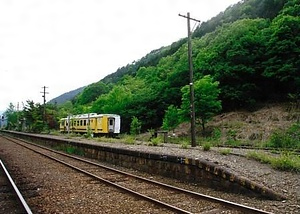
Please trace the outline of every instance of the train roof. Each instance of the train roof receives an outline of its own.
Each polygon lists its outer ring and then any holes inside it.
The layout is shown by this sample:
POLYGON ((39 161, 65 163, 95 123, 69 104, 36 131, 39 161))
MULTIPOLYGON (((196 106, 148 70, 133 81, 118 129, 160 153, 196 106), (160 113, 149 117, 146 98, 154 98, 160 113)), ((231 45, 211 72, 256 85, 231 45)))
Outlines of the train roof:
MULTIPOLYGON (((120 117, 120 115, 114 114, 101 114, 93 113, 90 113, 86 114, 82 114, 74 115, 70 115, 70 119, 74 119, 93 118, 106 116, 113 117, 120 117)), ((64 117, 66 118, 61 118, 61 120, 68 119, 68 117, 64 117)))

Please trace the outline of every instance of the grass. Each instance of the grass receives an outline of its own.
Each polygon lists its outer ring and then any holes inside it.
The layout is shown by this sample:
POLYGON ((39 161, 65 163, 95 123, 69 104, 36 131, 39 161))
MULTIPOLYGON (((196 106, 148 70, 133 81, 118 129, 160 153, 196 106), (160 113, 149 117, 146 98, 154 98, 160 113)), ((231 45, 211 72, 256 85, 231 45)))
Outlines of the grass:
POLYGON ((134 145, 136 142, 136 137, 131 135, 123 135, 121 139, 123 143, 124 142, 125 144, 134 145))
POLYGON ((104 137, 99 137, 95 138, 98 142, 102 142, 111 143, 119 142, 120 140, 121 139, 109 138, 111 137, 106 137, 102 136, 104 137))
POLYGON ((67 145, 59 145, 53 148, 53 149, 65 152, 69 154, 74 154, 78 155, 83 156, 84 152, 82 148, 78 148, 73 146, 67 145))
POLYGON ((275 148, 285 148, 296 149, 300 149, 300 123, 296 123, 292 125, 286 130, 276 130, 271 136, 267 146, 275 148))
POLYGON ((247 155, 247 157, 258 161, 262 163, 269 164, 275 169, 277 169, 285 171, 289 171, 300 172, 300 157, 296 155, 292 155, 292 154, 286 152, 282 152, 280 155, 276 156, 269 155, 265 153, 261 152, 248 152, 247 155))
POLYGON ((209 142, 205 142, 202 147, 203 149, 203 151, 209 151, 211 148, 212 144, 209 142))
POLYGON ((183 140, 185 141, 182 141, 181 146, 182 149, 188 149, 190 144, 191 143, 187 140, 183 140))
POLYGON ((158 146, 162 145, 163 139, 160 137, 155 137, 157 138, 152 138, 149 143, 148 145, 151 146, 158 146))
POLYGON ((225 155, 229 155, 231 153, 231 149, 227 148, 223 149, 219 151, 221 153, 219 154, 225 155))

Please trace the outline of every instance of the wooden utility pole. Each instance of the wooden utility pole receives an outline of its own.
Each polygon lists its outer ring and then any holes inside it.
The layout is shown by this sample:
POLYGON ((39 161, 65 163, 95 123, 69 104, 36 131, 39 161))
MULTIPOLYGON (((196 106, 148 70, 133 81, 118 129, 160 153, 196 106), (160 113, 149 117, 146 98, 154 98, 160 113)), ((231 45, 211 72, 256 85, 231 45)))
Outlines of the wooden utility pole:
POLYGON ((201 21, 190 17, 190 13, 188 11, 187 16, 185 16, 180 14, 178 15, 187 19, 188 40, 188 55, 189 69, 190 79, 189 77, 190 83, 189 81, 190 91, 190 108, 191 126, 191 146, 194 147, 196 146, 196 142, 195 125, 195 114, 194 95, 193 74, 192 52, 192 44, 191 39, 192 41, 191 35, 190 24, 190 20, 197 21, 195 22, 199 22, 201 21))
POLYGON ((45 105, 46 101, 46 94, 48 94, 48 92, 46 92, 46 88, 49 88, 45 86, 43 87, 41 88, 43 88, 43 92, 39 92, 43 94, 42 98, 43 96, 43 121, 45 125, 45 123, 46 117, 45 119, 46 115, 46 109, 45 105))

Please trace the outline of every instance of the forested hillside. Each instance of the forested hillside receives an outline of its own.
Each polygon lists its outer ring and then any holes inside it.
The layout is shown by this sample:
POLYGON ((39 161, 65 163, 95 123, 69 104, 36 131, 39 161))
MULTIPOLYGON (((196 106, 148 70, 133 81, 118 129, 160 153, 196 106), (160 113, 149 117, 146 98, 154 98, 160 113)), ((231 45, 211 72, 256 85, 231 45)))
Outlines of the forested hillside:
MULTIPOLYGON (((300 4, 298 0, 244 0, 228 9, 196 29, 193 35, 192 45, 193 49, 194 79, 196 83, 208 75, 213 83, 217 83, 219 90, 218 98, 221 102, 223 111, 242 108, 250 108, 255 107, 256 103, 264 101, 285 101, 289 96, 299 100, 300 84, 300 17, 300 4)), ((142 129, 156 128, 161 126, 166 110, 171 106, 178 109, 182 108, 183 90, 181 89, 189 83, 189 77, 186 39, 182 39, 167 47, 163 47, 150 53, 141 59, 120 69, 102 80, 87 87, 73 102, 73 113, 91 112, 102 113, 114 113, 122 115, 123 130, 128 131, 132 118, 137 117, 142 123, 142 129)))
MULTIPOLYGON (((300 104, 300 0, 242 0, 241 2, 228 8, 217 16, 199 26, 194 32, 192 36, 195 100, 195 109, 197 128, 204 130, 207 123, 214 115, 234 110, 246 109, 251 110, 256 108, 263 102, 274 102, 279 103, 289 101, 300 104)), ((184 38, 170 45, 152 51, 144 57, 132 63, 120 68, 114 73, 97 82, 85 87, 83 91, 71 100, 59 105, 49 103, 45 106, 28 101, 22 112, 16 112, 12 104, 6 112, 8 123, 8 128, 36 132, 40 132, 46 129, 57 129, 59 119, 71 114, 79 114, 92 112, 99 113, 112 113, 121 115, 122 121, 121 132, 130 132, 130 126, 141 127, 141 131, 161 128, 171 130, 181 123, 190 120, 189 77, 189 72, 187 48, 187 39, 184 38)))

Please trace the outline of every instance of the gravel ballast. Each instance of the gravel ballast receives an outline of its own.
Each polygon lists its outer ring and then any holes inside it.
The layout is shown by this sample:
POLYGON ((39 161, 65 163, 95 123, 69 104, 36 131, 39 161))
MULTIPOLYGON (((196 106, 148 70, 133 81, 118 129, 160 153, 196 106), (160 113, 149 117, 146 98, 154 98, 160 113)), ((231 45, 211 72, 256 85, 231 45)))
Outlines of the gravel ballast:
MULTIPOLYGON (((31 194, 29 204, 38 204, 35 213, 101 213, 115 213, 114 211, 118 209, 132 209, 128 212, 135 213, 141 213, 146 209, 135 210, 133 205, 126 207, 131 203, 126 203, 127 199, 119 193, 120 197, 118 201, 114 200, 106 193, 114 191, 100 185, 98 191, 95 191, 95 187, 93 183, 88 181, 77 174, 76 175, 66 169, 61 169, 59 164, 54 164, 49 161, 38 161, 32 153, 19 150, 16 147, 1 140, 0 149, 0 158, 5 160, 15 175, 20 177, 27 194, 31 194), (93 193, 88 196, 82 196, 81 193, 86 191, 93 193), (55 202, 55 206, 47 206, 45 205, 55 202), (52 194, 52 192, 60 192, 59 195, 52 194), (69 184, 63 187, 62 183, 69 184), (67 208, 69 205, 75 208, 67 208), (102 212, 105 208, 107 212, 102 212), (109 205, 110 200, 112 205, 109 205)), ((300 177, 299 173, 285 172, 272 169, 269 165, 259 163, 256 161, 248 159, 242 155, 248 151, 232 149, 232 152, 240 155, 221 155, 218 148, 214 148, 205 153, 200 147, 184 149, 177 145, 171 144, 164 144, 159 147, 148 146, 143 144, 139 145, 130 145, 119 143, 105 143, 81 139, 78 141, 93 144, 100 144, 103 146, 123 148, 148 152, 192 158, 201 158, 214 163, 231 171, 236 174, 243 176, 286 196, 287 200, 281 201, 276 201, 264 200, 215 191, 209 190, 202 190, 195 184, 178 184, 194 190, 205 191, 214 196, 223 198, 270 211, 277 213, 300 213, 300 177)), ((177 182, 157 176, 155 179, 164 180, 167 182, 177 182)))

